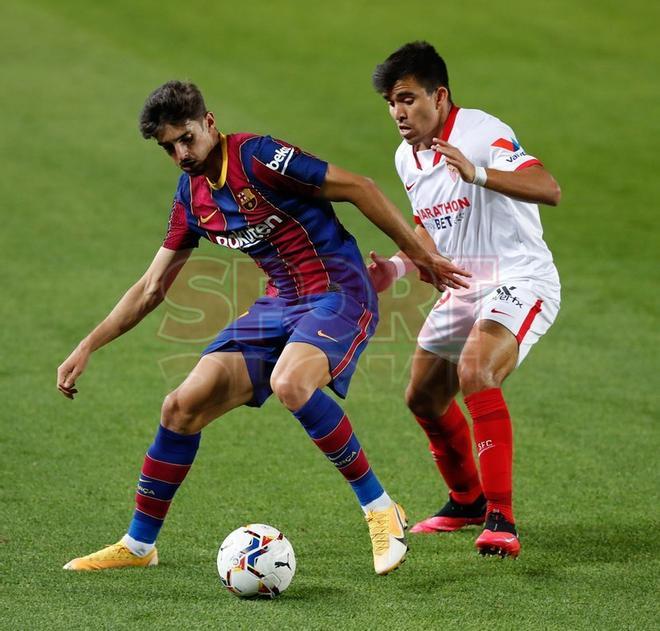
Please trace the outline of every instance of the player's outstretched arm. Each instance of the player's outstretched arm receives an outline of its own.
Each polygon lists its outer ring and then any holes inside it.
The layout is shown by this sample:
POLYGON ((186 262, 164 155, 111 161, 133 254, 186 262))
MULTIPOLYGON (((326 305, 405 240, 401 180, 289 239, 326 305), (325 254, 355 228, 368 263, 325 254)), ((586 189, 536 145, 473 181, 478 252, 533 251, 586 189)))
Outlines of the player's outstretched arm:
MULTIPOLYGON (((388 259, 379 255, 374 251, 370 251, 370 257, 372 261, 367 268, 376 291, 379 293, 389 288, 394 281, 404 276, 416 267, 403 251, 398 251, 395 255, 388 259), (394 262, 395 258, 399 260, 399 264, 394 262)), ((427 250, 432 253, 437 253, 437 248, 435 243, 425 228, 421 225, 415 226, 415 232, 427 250)))
POLYGON ((146 272, 124 295, 105 319, 86 336, 58 368, 57 375, 57 386, 61 393, 68 398, 73 399, 76 393, 75 382, 85 369, 91 353, 120 336, 132 328, 161 303, 170 285, 189 256, 192 250, 175 251, 164 248, 160 248, 146 272))
POLYGON ((352 203, 373 223, 392 239, 419 270, 421 280, 432 284, 442 292, 447 288, 470 287, 462 277, 470 277, 471 273, 454 265, 447 259, 438 254, 427 251, 412 229, 403 218, 394 204, 385 196, 371 179, 346 171, 334 165, 329 165, 325 180, 319 194, 324 198, 333 201, 347 201, 352 203))
MULTIPOLYGON (((550 173, 542 166, 536 164, 527 168, 512 172, 489 168, 485 169, 486 180, 485 187, 518 200, 554 206, 559 204, 561 197, 561 190, 558 183, 550 173)), ((438 138, 434 138, 432 148, 436 151, 443 153, 449 167, 455 169, 464 181, 472 183, 475 179, 475 165, 467 159, 458 148, 438 138)))

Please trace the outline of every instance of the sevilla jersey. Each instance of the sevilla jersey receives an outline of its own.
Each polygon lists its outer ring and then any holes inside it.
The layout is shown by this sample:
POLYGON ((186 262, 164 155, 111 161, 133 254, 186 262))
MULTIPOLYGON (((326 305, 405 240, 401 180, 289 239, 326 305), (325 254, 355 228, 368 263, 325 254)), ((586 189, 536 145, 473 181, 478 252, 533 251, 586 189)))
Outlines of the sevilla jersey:
MULTIPOLYGON (((545 242, 537 205, 513 199, 483 187, 464 182, 457 173, 447 168, 445 157, 433 150, 418 151, 404 141, 397 150, 395 157, 396 169, 406 189, 413 211, 415 222, 424 226, 433 239, 440 253, 452 258, 454 263, 465 267, 473 273, 470 290, 461 290, 464 295, 479 293, 502 283, 530 281, 545 286, 554 293, 559 291, 559 277, 550 252, 545 242)), ((524 151, 511 128, 498 119, 482 111, 453 106, 442 131, 442 139, 457 147, 474 165, 506 171, 520 170, 541 163, 524 151)))
POLYGON ((250 134, 230 134, 221 136, 223 163, 220 180, 214 186, 203 176, 181 175, 175 196, 163 247, 175 250, 197 247, 200 238, 205 238, 216 244, 241 251, 250 256, 268 277, 267 295, 294 300, 303 296, 331 291, 344 291, 365 305, 374 302, 374 292, 355 240, 339 222, 330 203, 315 196, 324 182, 327 170, 327 163, 288 144, 270 137, 250 134))

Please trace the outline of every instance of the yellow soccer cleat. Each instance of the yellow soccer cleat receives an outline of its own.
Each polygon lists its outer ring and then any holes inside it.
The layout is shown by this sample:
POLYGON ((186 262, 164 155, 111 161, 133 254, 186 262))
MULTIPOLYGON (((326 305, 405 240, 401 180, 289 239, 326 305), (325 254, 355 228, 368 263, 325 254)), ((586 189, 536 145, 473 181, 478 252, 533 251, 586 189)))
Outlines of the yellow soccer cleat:
POLYGON ((407 519, 403 508, 394 502, 389 508, 381 511, 369 511, 366 516, 373 548, 374 566, 376 573, 380 575, 385 575, 399 567, 404 561, 408 549, 405 538, 405 530, 407 526, 407 519))
POLYGON ((158 563, 158 555, 155 547, 146 556, 140 557, 135 555, 120 541, 115 544, 111 545, 84 557, 76 558, 64 565, 62 569, 80 571, 114 569, 130 567, 141 567, 156 566, 158 563))

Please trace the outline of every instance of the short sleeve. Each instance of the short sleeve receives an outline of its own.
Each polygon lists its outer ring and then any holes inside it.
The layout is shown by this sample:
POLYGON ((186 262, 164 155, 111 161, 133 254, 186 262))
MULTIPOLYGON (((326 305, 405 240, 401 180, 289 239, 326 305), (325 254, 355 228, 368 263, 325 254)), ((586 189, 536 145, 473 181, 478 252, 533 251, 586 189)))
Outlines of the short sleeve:
POLYGON ((198 247, 200 236, 192 231, 190 229, 187 222, 185 206, 175 198, 173 202, 166 235, 163 243, 163 247, 171 250, 184 250, 198 247))
POLYGON ((512 129, 501 122, 500 124, 491 126, 486 136, 488 143, 488 155, 487 162, 484 166, 504 171, 515 171, 535 165, 543 165, 535 156, 528 155, 517 139, 512 129))
POLYGON ((255 176, 260 182, 276 191, 285 192, 293 192, 297 194, 310 196, 314 194, 321 188, 327 173, 328 163, 314 156, 304 152, 299 148, 269 136, 265 136, 260 138, 251 156, 252 170, 255 176))

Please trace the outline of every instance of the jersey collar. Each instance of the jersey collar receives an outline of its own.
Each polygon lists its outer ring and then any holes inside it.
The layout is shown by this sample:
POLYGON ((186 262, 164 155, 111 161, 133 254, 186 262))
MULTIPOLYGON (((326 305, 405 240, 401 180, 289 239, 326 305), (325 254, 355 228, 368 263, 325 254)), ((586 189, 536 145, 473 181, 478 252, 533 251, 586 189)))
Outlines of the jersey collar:
POLYGON ((222 161, 220 177, 216 182, 213 182, 207 178, 206 178, 209 185, 213 190, 218 190, 225 186, 228 166, 228 162, 227 139, 225 134, 219 133, 222 153, 222 161))
MULTIPOLYGON (((452 104, 450 111, 442 127, 440 138, 442 141, 447 141, 452 131, 457 114, 460 108, 452 104)), ((417 155, 418 149, 416 144, 413 148, 413 154, 416 165, 419 170, 423 170, 421 164, 417 155)), ((443 154, 440 152, 436 152, 433 159, 433 166, 435 167, 441 160, 443 154)))

